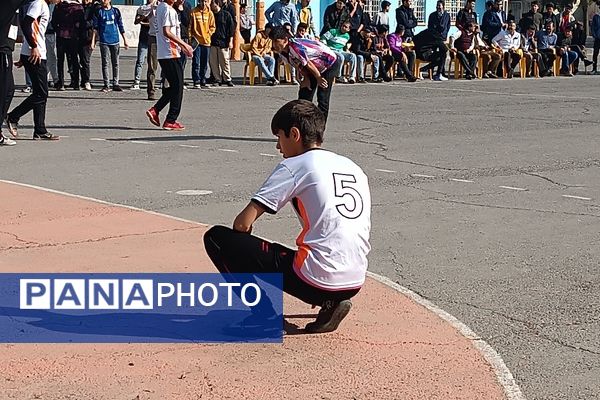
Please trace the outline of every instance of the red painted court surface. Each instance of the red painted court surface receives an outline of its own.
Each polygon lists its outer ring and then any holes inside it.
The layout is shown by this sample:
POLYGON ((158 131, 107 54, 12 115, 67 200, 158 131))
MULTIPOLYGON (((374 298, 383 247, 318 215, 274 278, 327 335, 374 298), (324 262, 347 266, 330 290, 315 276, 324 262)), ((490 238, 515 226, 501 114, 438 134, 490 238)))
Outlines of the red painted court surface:
MULTIPOLYGON (((336 332, 322 335, 306 335, 300 330, 285 336, 283 344, 161 344, 91 344, 87 345, 43 344, 0 344, 0 399, 124 399, 444 399, 505 399, 504 392, 490 366, 472 343, 449 324, 425 308, 390 287, 369 279, 355 300, 352 312, 336 332)), ((0 183, 1 214, 0 225, 0 272, 215 272, 202 246, 202 235, 207 227, 150 213, 12 184, 0 183)), ((286 321, 301 328, 316 316, 316 309, 287 297, 285 303, 286 321)))

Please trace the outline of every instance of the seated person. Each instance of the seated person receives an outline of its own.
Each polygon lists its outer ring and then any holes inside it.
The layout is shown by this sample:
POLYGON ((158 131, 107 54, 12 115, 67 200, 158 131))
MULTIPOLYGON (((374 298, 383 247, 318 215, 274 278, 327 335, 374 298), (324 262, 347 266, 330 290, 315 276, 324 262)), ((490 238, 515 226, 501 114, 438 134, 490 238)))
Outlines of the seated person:
POLYGON ((365 67, 365 63, 373 63, 374 72, 373 81, 376 82, 381 82, 382 80, 379 75, 380 58, 370 52, 371 44, 372 39, 375 35, 370 27, 366 27, 358 34, 352 35, 350 40, 351 50, 357 56, 357 61, 358 83, 365 83, 364 71, 365 67))
POLYGON ((256 35, 252 40, 250 54, 252 61, 260 68, 264 75, 269 86, 279 85, 279 81, 275 78, 274 74, 276 62, 272 54, 272 42, 269 36, 272 26, 267 24, 264 30, 258 31, 256 35))
POLYGON ((501 30, 492 40, 492 46, 503 51, 504 66, 506 70, 507 76, 509 79, 513 77, 514 69, 519 63, 521 56, 519 50, 521 46, 521 35, 516 30, 516 25, 514 21, 507 22, 507 26, 506 30, 501 30))
POLYGON ((572 31, 570 26, 567 26, 559 33, 558 38, 558 53, 561 57, 561 65, 560 74, 563 76, 572 77, 573 75, 570 71, 570 66, 578 60, 578 56, 576 52, 571 49, 572 39, 572 31))
POLYGON ((572 26, 572 30, 571 49, 577 53, 578 57, 578 61, 573 64, 573 74, 577 74, 579 71, 579 66, 581 60, 584 64, 584 69, 593 64, 593 62, 587 58, 586 49, 587 36, 584 30, 583 23, 579 21, 576 21, 571 24, 572 26))
POLYGON ((430 63, 417 72, 429 71, 433 74, 433 70, 437 68, 437 71, 433 78, 435 81, 445 81, 449 79, 442 75, 446 61, 448 50, 444 42, 444 40, 438 32, 430 29, 425 29, 413 37, 414 47, 417 58, 430 63))
POLYGON ((393 59, 398 63, 400 67, 399 69, 409 82, 414 82, 418 79, 413 75, 412 70, 414 65, 415 55, 414 51, 402 47, 403 41, 402 35, 403 37, 405 30, 404 25, 397 25, 395 32, 391 34, 389 34, 387 38, 393 59))
POLYGON ((336 53, 341 66, 336 80, 341 83, 355 83, 356 71, 356 66, 357 60, 356 55, 348 50, 348 43, 350 39, 350 22, 346 21, 341 25, 340 29, 334 28, 325 33, 321 37, 321 41, 336 53), (349 75, 347 78, 342 76, 343 75, 344 65, 347 61, 349 63, 350 69, 349 75))
POLYGON ((526 61, 526 76, 529 77, 533 75, 532 69, 535 62, 538 66, 540 72, 545 69, 541 55, 537 51, 536 26, 532 23, 521 36, 521 49, 524 57, 526 61))
POLYGON ((387 25, 381 25, 377 27, 377 34, 372 39, 370 51, 372 54, 379 58, 379 76, 383 78, 383 80, 387 82, 391 81, 389 71, 393 65, 394 60, 390 52, 389 44, 387 39, 388 29, 387 25))
MULTIPOLYGON (((221 273, 283 273, 283 291, 308 304, 321 307, 316 320, 307 324, 304 331, 311 333, 334 332, 352 308, 351 298, 358 294, 365 281, 368 263, 371 205, 370 191, 367 177, 359 166, 347 158, 321 148, 326 122, 324 114, 310 102, 305 100, 294 100, 280 108, 271 121, 271 131, 277 138, 277 149, 283 154, 283 158, 233 223, 233 229, 225 226, 214 226, 205 233, 203 239, 207 254, 221 273), (288 203, 294 207, 303 229, 296 241, 297 250, 251 235, 254 224, 263 213, 276 214, 288 203)), ((266 318, 276 313, 263 307, 261 314, 266 318)))
POLYGON ((537 42, 538 52, 540 53, 545 69, 542 68, 540 63, 540 77, 551 75, 554 73, 552 71, 554 62, 556 58, 556 47, 558 39, 556 34, 554 32, 554 22, 547 22, 545 25, 544 30, 537 33, 537 42))
POLYGON ((298 38, 309 38, 308 35, 308 25, 305 23, 299 23, 297 28, 295 37, 298 38))
POLYGON ((482 39, 479 34, 479 26, 475 24, 475 38, 476 42, 475 47, 478 53, 482 60, 482 74, 484 78, 497 79, 498 77, 495 73, 497 70, 502 58, 500 54, 488 45, 482 39))
POLYGON ((459 61, 463 68, 465 77, 467 79, 473 79, 477 77, 476 70, 478 59, 478 54, 476 50, 475 25, 473 22, 467 22, 464 30, 458 30, 455 34, 451 36, 451 52, 453 52, 459 61))

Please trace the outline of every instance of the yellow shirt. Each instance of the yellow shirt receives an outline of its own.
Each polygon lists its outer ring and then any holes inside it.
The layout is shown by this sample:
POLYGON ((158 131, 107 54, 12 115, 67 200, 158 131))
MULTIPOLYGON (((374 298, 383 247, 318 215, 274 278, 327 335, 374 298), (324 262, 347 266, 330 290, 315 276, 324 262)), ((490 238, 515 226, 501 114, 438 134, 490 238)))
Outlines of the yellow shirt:
POLYGON ((190 16, 189 33, 189 37, 192 37, 196 39, 200 45, 206 46, 210 46, 211 42, 211 37, 216 29, 214 14, 206 7, 201 10, 198 5, 192 11, 190 16))
POLYGON ((251 43, 252 47, 251 50, 251 54, 263 57, 266 54, 271 52, 272 46, 272 40, 265 35, 264 31, 259 31, 254 38, 251 43))

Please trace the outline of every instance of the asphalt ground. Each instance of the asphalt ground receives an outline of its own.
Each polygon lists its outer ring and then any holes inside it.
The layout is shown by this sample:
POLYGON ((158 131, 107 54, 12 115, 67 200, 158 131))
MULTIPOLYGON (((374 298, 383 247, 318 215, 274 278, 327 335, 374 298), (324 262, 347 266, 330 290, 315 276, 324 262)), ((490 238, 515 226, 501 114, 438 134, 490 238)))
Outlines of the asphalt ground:
MULTIPOLYGON (((500 353, 528 399, 600 399, 600 181, 599 76, 578 76, 574 78, 560 78, 465 81, 335 85, 324 147, 353 158, 370 177, 373 200, 371 269, 415 291, 463 321, 500 353)), ((51 133, 68 136, 55 143, 22 140, 13 148, 0 148, 0 177, 213 224, 229 224, 279 160, 269 122, 276 109, 296 96, 296 87, 237 87, 186 91, 181 121, 189 128, 183 133, 162 132, 149 124, 143 112, 151 106, 142 90, 103 94, 99 92, 51 92, 47 122, 51 133), (211 194, 191 196, 176 194, 182 190, 207 190, 211 194)), ((300 227, 291 208, 279 215, 262 217, 254 233, 292 245, 300 227)), ((122 51, 122 85, 129 86, 133 70, 134 50, 122 51)), ((24 117, 20 134, 29 137, 31 119, 24 117)), ((95 54, 93 76, 98 90, 99 60, 95 54)), ((234 76, 241 77, 242 63, 234 65, 234 76)), ((15 73, 19 82, 24 81, 20 71, 15 73)), ((24 96, 19 93, 12 106, 24 96)))

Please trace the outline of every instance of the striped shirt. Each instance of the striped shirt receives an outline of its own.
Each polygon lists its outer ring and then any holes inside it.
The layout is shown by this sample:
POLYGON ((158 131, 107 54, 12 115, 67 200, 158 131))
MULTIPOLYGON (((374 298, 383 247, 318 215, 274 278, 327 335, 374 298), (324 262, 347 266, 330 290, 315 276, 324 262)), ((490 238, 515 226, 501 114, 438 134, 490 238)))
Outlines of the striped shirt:
POLYGON ((332 49, 338 51, 343 51, 347 44, 350 38, 349 33, 342 33, 340 29, 335 28, 330 30, 323 35, 322 36, 321 41, 326 44, 332 49))
POLYGON ((321 74, 335 65, 337 58, 336 54, 331 49, 321 42, 315 41, 308 39, 294 38, 289 40, 289 52, 287 55, 282 53, 281 55, 287 63, 297 68, 305 67, 309 61, 312 62, 321 74))

